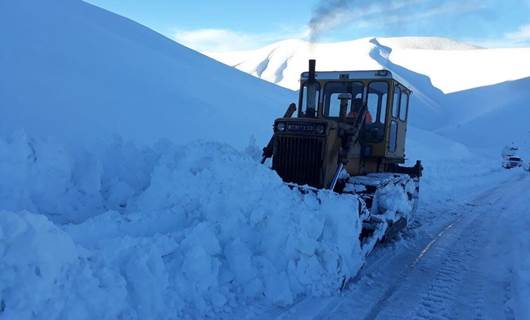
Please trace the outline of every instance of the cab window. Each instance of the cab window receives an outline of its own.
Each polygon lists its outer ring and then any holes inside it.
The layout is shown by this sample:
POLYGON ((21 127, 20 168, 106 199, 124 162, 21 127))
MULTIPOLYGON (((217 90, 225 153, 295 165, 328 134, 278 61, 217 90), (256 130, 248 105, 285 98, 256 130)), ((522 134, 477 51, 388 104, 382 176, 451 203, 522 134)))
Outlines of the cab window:
POLYGON ((387 105, 388 93, 388 86, 387 82, 373 82, 369 84, 367 100, 368 110, 373 121, 374 122, 385 123, 386 109, 387 105))
POLYGON ((327 117, 343 117, 351 115, 355 112, 354 108, 358 103, 360 101, 362 105, 364 85, 360 82, 333 81, 326 84, 323 97, 323 114, 327 117))
POLYGON ((394 92, 393 102, 392 113, 392 118, 397 119, 399 114, 400 98, 401 93, 401 89, 397 86, 396 85, 394 92))
POLYGON ((407 120, 408 110, 409 101, 409 97, 408 93, 404 92, 402 92, 401 96, 400 115, 400 120, 405 121, 407 120))
POLYGON ((304 84, 302 88, 300 97, 300 101, 299 106, 300 104, 299 115, 301 117, 316 117, 316 112, 318 108, 318 103, 320 96, 320 84, 315 81, 309 81, 304 84))

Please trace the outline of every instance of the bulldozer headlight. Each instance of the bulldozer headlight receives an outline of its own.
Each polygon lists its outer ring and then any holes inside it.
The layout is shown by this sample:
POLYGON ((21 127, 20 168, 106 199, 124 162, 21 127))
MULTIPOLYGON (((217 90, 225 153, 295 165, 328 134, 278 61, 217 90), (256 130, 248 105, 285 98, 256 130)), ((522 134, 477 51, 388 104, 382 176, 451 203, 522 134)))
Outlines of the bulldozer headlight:
POLYGON ((322 125, 318 125, 317 124, 316 129, 317 134, 323 134, 325 130, 325 127, 322 125))
POLYGON ((285 123, 284 123, 281 122, 277 124, 276 129, 281 132, 284 132, 286 128, 286 127, 285 123))

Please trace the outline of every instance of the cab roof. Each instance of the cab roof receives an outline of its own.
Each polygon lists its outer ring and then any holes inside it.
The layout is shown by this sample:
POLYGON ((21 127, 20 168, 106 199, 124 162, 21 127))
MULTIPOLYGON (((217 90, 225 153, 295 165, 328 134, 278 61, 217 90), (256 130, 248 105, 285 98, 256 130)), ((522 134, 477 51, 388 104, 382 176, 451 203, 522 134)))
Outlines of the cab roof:
MULTIPOLYGON (((318 80, 391 80, 400 85, 402 89, 406 90, 410 95, 413 91, 406 86, 401 81, 394 77, 391 71, 383 69, 379 70, 357 71, 315 71, 315 79, 318 80)), ((303 72, 301 75, 301 83, 309 79, 309 72, 303 72)))
MULTIPOLYGON (((354 79, 364 80, 379 79, 394 79, 392 73, 388 70, 372 70, 368 71, 315 71, 315 78, 318 80, 337 80, 354 79)), ((301 75, 301 80, 308 80, 309 76, 309 72, 303 72, 301 75)))

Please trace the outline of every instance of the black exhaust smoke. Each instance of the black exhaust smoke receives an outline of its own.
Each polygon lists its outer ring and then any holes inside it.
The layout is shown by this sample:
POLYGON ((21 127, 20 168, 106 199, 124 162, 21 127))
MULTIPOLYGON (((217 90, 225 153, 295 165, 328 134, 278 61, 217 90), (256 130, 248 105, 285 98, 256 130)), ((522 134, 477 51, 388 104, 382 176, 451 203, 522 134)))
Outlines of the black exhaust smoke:
POLYGON ((310 59, 309 62, 309 80, 315 80, 316 61, 315 59, 310 59))
POLYGON ((325 31, 334 27, 335 21, 341 13, 347 11, 353 7, 358 1, 352 0, 321 0, 316 6, 313 10, 311 18, 308 24, 310 34, 309 35, 309 39, 311 43, 315 43, 320 34, 325 31))
MULTIPOLYGON (((481 12, 486 9, 474 3, 464 4, 448 11, 447 2, 454 2, 452 1, 399 0, 319 0, 312 11, 311 17, 307 25, 309 33, 309 40, 311 44, 315 43, 321 35, 338 27, 344 27, 351 24, 358 23, 364 23, 370 25, 379 25, 386 29, 392 27, 389 31, 395 32, 397 28, 412 27, 421 27, 418 23, 417 19, 400 19, 405 15, 409 17, 412 15, 428 13, 450 16, 464 12, 481 12)), ((454 1, 456 5, 459 1, 454 1)), ((464 3, 467 1, 460 1, 464 3)))

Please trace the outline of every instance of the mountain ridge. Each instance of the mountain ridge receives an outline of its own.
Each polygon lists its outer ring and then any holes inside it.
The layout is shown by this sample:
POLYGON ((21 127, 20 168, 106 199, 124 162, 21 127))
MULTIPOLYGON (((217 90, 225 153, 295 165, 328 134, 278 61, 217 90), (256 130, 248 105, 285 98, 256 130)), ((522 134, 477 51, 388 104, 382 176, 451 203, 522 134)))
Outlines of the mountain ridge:
POLYGON ((526 58, 530 53, 530 48, 484 48, 447 38, 435 37, 369 37, 349 41, 320 43, 312 43, 302 40, 285 40, 254 50, 227 52, 204 52, 209 56, 228 65, 265 80, 293 90, 298 90, 298 77, 307 67, 307 59, 317 58, 317 70, 370 70, 380 68, 380 64, 369 58, 372 40, 393 49, 389 59, 395 63, 416 72, 421 73, 431 78, 433 85, 445 93, 449 93, 521 79, 530 76, 530 65, 526 58), (280 78, 274 77, 281 65, 284 76, 280 78), (263 68, 257 68, 260 63, 263 68))

